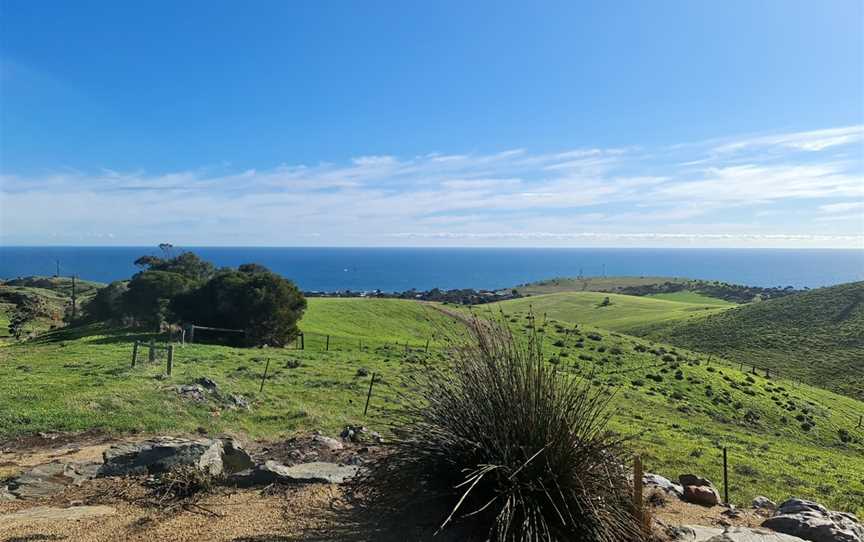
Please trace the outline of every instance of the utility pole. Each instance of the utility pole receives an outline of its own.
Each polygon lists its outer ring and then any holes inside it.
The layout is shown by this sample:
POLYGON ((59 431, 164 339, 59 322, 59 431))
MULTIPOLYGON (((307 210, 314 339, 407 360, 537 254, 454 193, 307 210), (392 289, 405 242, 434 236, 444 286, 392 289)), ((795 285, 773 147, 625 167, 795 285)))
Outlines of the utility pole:
POLYGON ((72 315, 71 319, 73 324, 77 317, 77 305, 76 300, 77 302, 76 291, 76 275, 73 274, 71 278, 72 278, 72 297, 71 295, 72 302, 72 315))

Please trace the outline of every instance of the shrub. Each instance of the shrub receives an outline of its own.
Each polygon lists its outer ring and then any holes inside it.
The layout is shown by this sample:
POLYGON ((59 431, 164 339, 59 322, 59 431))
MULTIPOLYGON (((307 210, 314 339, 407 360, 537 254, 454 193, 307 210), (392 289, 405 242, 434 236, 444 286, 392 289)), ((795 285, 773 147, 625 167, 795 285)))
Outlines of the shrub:
POLYGON ((446 504, 447 509, 438 520, 442 529, 458 523, 482 539, 497 541, 547 541, 580 540, 588 542, 642 541, 639 524, 633 519, 626 473, 620 461, 622 451, 621 440, 606 431, 610 394, 585 381, 560 372, 545 363, 540 339, 534 332, 525 340, 517 339, 499 323, 487 324, 473 321, 468 339, 453 339, 449 367, 438 367, 406 377, 416 395, 406 396, 394 422, 391 452, 369 462, 367 472, 355 481, 352 493, 366 502, 399 510, 408 502, 421 502, 446 504))

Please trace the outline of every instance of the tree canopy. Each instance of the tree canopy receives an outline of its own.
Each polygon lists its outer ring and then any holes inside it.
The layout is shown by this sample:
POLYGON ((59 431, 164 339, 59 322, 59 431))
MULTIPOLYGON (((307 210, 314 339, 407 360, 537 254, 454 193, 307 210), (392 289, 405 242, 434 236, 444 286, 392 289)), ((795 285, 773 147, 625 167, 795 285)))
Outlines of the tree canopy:
POLYGON ((131 319, 134 324, 148 327, 168 323, 192 323, 203 326, 243 330, 242 343, 250 345, 285 345, 299 333, 297 325, 306 307, 306 300, 295 284, 261 265, 253 263, 243 264, 236 269, 226 268, 218 270, 210 263, 188 251, 171 258, 144 256, 136 260, 135 264, 142 269, 127 282, 117 281, 100 290, 86 308, 90 319, 101 321, 131 319))

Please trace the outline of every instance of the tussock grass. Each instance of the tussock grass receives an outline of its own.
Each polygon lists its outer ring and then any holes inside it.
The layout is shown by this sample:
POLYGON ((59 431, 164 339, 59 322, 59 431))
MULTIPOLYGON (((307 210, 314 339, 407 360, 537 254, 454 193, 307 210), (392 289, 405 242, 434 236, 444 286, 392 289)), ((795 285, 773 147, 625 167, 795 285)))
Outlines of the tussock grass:
POLYGON ((413 390, 396 420, 390 453, 373 462, 361 484, 366 498, 402 509, 407 503, 432 500, 447 504, 448 514, 438 519, 442 530, 455 522, 490 541, 540 541, 569 540, 616 542, 641 540, 639 525, 633 518, 626 475, 619 459, 624 453, 621 439, 606 430, 611 394, 545 363, 541 335, 535 332, 516 338, 502 319, 491 323, 472 319, 467 337, 454 337, 448 364, 414 375, 408 386, 413 390))

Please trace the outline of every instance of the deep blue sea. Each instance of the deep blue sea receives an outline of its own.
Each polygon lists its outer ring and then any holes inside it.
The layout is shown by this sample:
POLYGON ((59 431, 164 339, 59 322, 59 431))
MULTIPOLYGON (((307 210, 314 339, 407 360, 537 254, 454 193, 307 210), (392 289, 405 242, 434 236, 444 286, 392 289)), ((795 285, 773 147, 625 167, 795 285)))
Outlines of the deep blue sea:
MULTIPOLYGON (((644 249, 596 248, 555 249, 439 248, 294 248, 186 247, 219 266, 236 266, 243 263, 259 263, 293 280, 306 291, 369 290, 399 291, 408 289, 501 288, 542 279, 583 274, 587 276, 668 276, 718 280, 756 286, 818 287, 864 279, 864 250, 708 249, 644 249)), ((81 278, 105 282, 127 278, 137 271, 132 261, 143 254, 160 254, 156 247, 0 247, 0 279, 29 275, 54 275, 58 259, 63 275, 77 274, 81 278)))

